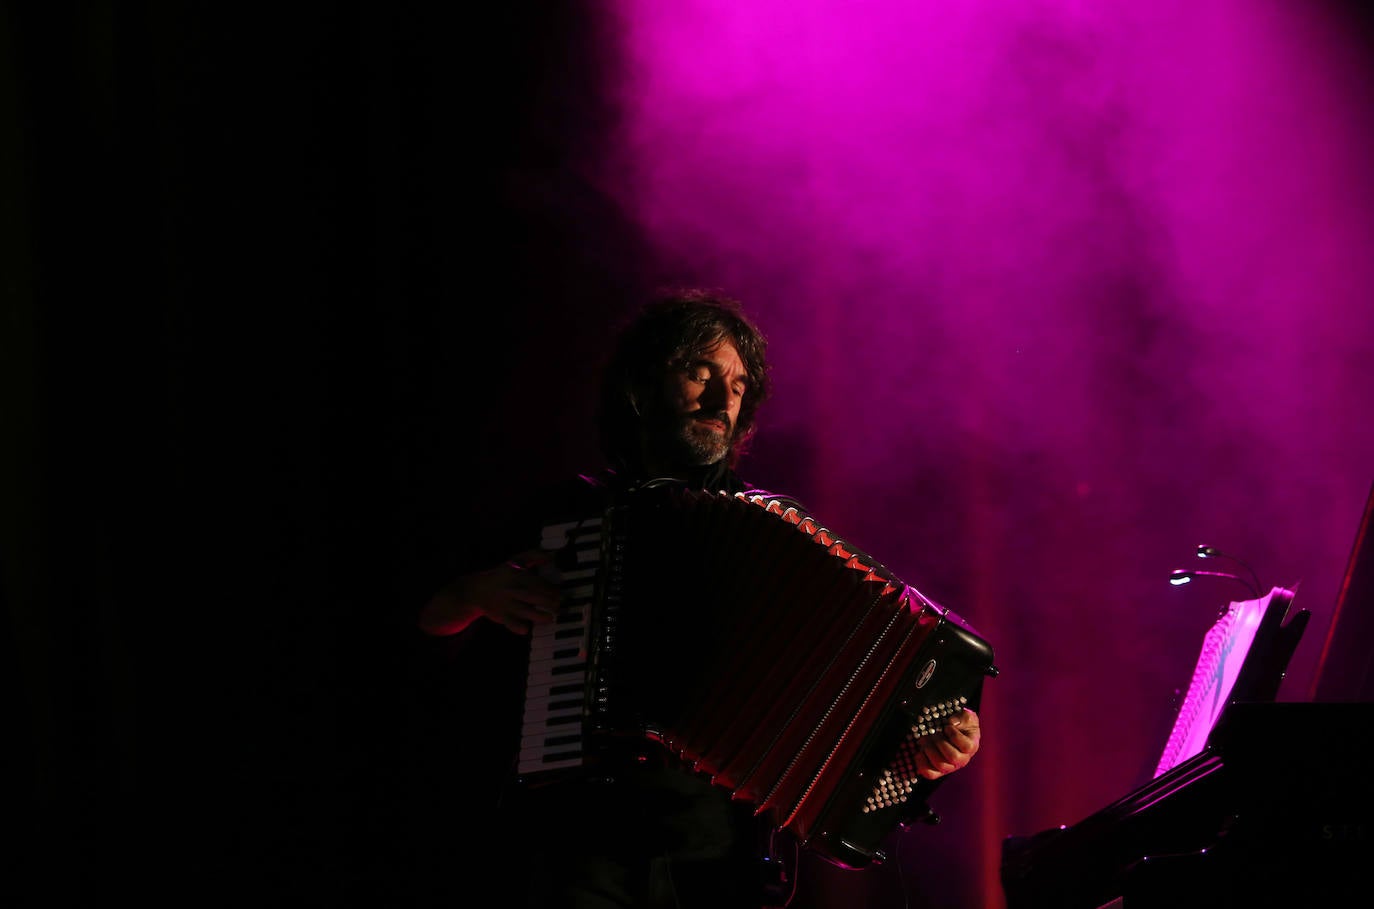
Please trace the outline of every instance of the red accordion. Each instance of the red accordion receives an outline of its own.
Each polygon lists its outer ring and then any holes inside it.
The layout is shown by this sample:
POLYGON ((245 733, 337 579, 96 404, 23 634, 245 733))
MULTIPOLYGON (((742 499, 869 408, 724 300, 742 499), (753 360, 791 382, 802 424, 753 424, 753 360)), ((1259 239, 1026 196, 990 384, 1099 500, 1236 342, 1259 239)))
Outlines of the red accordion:
POLYGON ((836 865, 859 868, 883 859, 880 844, 900 823, 930 813, 925 801, 936 784, 914 775, 915 742, 966 706, 977 709, 983 679, 997 674, 988 642, 956 614, 934 603, 805 513, 795 501, 760 491, 730 495, 663 483, 637 487, 602 514, 545 528, 545 548, 558 549, 565 600, 562 617, 533 636, 518 773, 527 785, 596 770, 600 760, 628 742, 665 748, 836 865))

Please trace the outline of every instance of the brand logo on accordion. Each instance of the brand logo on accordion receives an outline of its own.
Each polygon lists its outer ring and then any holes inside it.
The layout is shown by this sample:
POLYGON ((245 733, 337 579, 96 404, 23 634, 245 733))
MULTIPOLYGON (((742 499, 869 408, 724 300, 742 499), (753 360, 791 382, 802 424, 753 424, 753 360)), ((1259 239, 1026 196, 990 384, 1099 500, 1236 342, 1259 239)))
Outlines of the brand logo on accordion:
POLYGON ((915 687, 919 689, 925 686, 929 681, 933 675, 936 668, 936 661, 932 659, 924 666, 915 681, 915 687))

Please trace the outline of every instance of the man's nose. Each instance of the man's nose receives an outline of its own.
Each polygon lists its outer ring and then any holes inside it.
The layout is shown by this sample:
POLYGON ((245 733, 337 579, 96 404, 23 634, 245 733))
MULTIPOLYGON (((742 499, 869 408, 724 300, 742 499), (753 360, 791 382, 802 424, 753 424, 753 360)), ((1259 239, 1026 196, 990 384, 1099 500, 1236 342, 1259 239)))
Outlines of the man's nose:
POLYGON ((730 386, 722 377, 716 376, 708 380, 703 390, 701 402, 704 406, 718 407, 723 409, 728 406, 731 396, 730 386))

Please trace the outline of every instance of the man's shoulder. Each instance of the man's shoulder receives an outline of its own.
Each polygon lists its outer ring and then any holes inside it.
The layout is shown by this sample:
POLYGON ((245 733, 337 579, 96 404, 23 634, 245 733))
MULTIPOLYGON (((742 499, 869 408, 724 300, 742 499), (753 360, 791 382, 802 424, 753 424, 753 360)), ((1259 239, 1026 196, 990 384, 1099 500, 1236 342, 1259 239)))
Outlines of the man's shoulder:
POLYGON ((545 484, 532 497, 536 510, 547 515, 562 513, 573 514, 588 514, 605 508, 617 489, 618 478, 613 470, 604 469, 597 471, 564 476, 545 484))

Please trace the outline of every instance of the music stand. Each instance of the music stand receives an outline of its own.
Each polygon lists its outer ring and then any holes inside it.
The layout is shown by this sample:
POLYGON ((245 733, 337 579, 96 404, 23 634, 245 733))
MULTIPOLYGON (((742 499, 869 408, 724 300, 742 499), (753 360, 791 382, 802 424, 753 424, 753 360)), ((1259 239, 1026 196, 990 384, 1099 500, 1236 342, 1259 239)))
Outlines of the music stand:
POLYGON ((1227 709, 1233 703, 1274 701, 1290 660, 1310 616, 1309 610, 1299 610, 1289 617, 1294 591, 1276 586, 1262 598, 1231 603, 1205 635, 1192 679, 1156 768, 1155 778, 1207 749, 1224 721, 1227 709))

